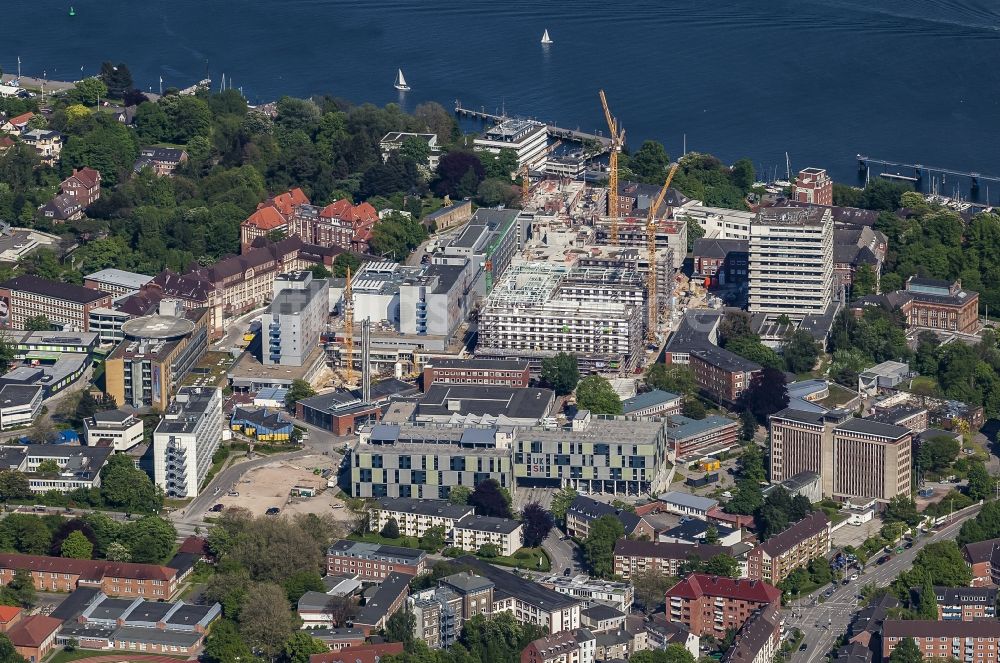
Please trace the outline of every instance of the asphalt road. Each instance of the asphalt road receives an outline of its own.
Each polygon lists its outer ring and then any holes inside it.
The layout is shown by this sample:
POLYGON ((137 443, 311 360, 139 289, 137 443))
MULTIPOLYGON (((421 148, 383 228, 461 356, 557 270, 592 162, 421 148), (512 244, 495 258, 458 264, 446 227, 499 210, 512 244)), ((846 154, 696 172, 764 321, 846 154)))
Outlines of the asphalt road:
POLYGON ((803 633, 807 650, 803 652, 794 652, 791 663, 809 663, 822 660, 833 646, 837 638, 845 632, 858 607, 858 595, 864 585, 873 584, 879 587, 887 586, 903 571, 911 567, 916 555, 926 544, 955 538, 963 522, 977 514, 980 509, 976 508, 964 513, 939 531, 917 538, 913 547, 893 556, 891 560, 880 566, 876 565, 875 560, 882 555, 874 556, 857 580, 845 585, 839 585, 836 591, 822 604, 813 600, 827 590, 831 585, 824 586, 808 597, 789 603, 785 608, 785 628, 798 627, 803 633))
POLYGON ((573 573, 582 570, 581 551, 571 539, 562 540, 563 533, 558 528, 553 528, 542 544, 542 548, 550 558, 552 573, 563 573, 567 567, 573 569, 573 573))

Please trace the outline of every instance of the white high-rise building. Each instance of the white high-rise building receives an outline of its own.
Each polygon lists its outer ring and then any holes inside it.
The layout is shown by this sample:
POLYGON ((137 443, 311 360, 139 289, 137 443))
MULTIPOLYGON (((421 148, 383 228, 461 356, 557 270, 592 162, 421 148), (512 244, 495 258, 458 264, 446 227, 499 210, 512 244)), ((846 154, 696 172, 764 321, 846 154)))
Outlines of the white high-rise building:
POLYGON ((154 480, 165 492, 168 497, 182 498, 198 496, 200 487, 212 464, 212 457, 219 445, 223 432, 222 390, 218 388, 198 387, 180 387, 174 400, 155 429, 153 438, 154 456, 154 480))
POLYGON ((264 336, 262 355, 264 365, 302 366, 320 342, 320 337, 329 316, 329 282, 324 279, 314 279, 312 273, 307 270, 278 275, 275 279, 273 297, 269 310, 260 318, 261 332, 264 336))
POLYGON ((750 313, 786 314, 791 317, 823 314, 831 304, 833 293, 833 220, 830 208, 798 208, 776 207, 761 210, 751 224, 749 270, 749 309, 750 313))

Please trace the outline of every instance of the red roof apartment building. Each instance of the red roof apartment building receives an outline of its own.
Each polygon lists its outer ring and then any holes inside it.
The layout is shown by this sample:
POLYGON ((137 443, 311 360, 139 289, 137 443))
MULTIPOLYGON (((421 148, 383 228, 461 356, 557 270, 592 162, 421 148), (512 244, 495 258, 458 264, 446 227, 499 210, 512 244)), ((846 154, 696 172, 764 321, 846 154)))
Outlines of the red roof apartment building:
POLYGON ((300 188, 295 188, 259 204, 256 211, 241 223, 241 252, 247 252, 254 240, 275 231, 284 231, 287 235, 289 222, 298 206, 309 204, 309 199, 300 188))
POLYGON ((400 642, 392 643, 384 643, 352 646, 325 653, 310 655, 309 663, 379 663, 384 656, 398 656, 404 653, 404 644, 400 642))
POLYGON ((371 237, 373 228, 379 219, 378 211, 367 202, 353 205, 347 199, 341 199, 322 208, 309 205, 302 205, 297 207, 289 222, 289 234, 299 235, 304 242, 323 247, 335 247, 359 253, 369 252, 368 242, 371 237))
POLYGON ((167 600, 174 594, 177 588, 176 570, 158 565, 76 559, 56 557, 15 554, 0 554, 0 586, 8 584, 18 570, 26 570, 31 572, 36 591, 71 592, 80 587, 91 587, 98 588, 109 596, 148 598, 154 600, 167 600))
POLYGON ((818 510, 791 525, 787 529, 768 539, 747 553, 747 577, 758 580, 763 580, 776 585, 786 578, 794 569, 806 566, 812 559, 824 555, 830 551, 830 522, 824 511, 818 510))
POLYGON ((740 629, 749 618, 758 610, 769 606, 780 607, 781 590, 771 585, 757 580, 737 579, 701 574, 692 574, 666 591, 667 615, 671 622, 682 624, 691 632, 701 636, 724 637, 727 629, 740 629))
POLYGON ((681 566, 693 558, 706 561, 719 554, 732 555, 732 550, 729 546, 675 543, 621 539, 616 542, 614 553, 614 573, 627 581, 635 574, 653 570, 665 576, 678 576, 681 566))

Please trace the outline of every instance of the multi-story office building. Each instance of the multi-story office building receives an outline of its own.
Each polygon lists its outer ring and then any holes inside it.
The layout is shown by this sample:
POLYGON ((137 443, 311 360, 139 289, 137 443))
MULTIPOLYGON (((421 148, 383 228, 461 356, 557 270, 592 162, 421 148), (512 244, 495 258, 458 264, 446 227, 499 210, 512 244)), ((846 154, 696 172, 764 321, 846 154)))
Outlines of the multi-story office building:
POLYGON ((196 497, 212 463, 212 457, 221 441, 224 424, 222 410, 222 390, 218 388, 196 387, 181 387, 154 431, 153 440, 154 466, 154 480, 165 492, 167 496, 180 498, 196 497))
POLYGON ((679 462, 687 462, 695 460, 709 453, 715 453, 739 445, 738 432, 739 424, 735 420, 715 415, 711 415, 699 420, 692 419, 679 415, 670 416, 667 435, 674 458, 679 462))
POLYGON ((792 199, 797 202, 827 206, 833 206, 833 182, 825 169, 810 167, 800 171, 792 187, 792 199))
POLYGON ((755 612, 766 607, 780 608, 781 592, 778 588, 758 580, 734 579, 695 573, 676 584, 666 592, 667 614, 670 621, 681 624, 690 631, 700 636, 724 637, 728 629, 740 629, 755 612))
POLYGON ((302 366, 307 358, 319 344, 329 313, 329 282, 325 279, 314 279, 310 270, 277 275, 274 282, 274 294, 269 309, 260 319, 263 336, 262 364, 269 365, 302 366))
POLYGON ((520 483, 554 486, 568 485, 591 492, 634 493, 665 490, 666 431, 662 421, 649 419, 595 417, 583 411, 569 427, 533 426, 529 427, 495 426, 474 429, 453 425, 380 424, 361 434, 360 443, 352 454, 352 494, 361 497, 427 497, 444 499, 453 485, 473 486, 489 478, 512 490, 515 476, 520 483))
POLYGON ((66 331, 89 331, 89 314, 92 309, 111 306, 113 297, 108 293, 84 287, 45 279, 29 274, 22 274, 0 284, 0 303, 7 304, 7 322, 9 328, 17 330, 24 329, 25 322, 31 318, 43 316, 53 325, 66 331))
POLYGON ((177 303, 163 300, 158 314, 135 318, 124 323, 122 329, 124 340, 106 359, 106 392, 119 405, 126 405, 138 409, 150 407, 165 411, 182 380, 204 355, 208 346, 208 309, 181 310, 177 303))
POLYGON ((639 360, 644 342, 645 308, 636 304, 614 301, 593 301, 561 287, 569 272, 566 267, 550 263, 520 262, 511 266, 500 283, 495 285, 482 307, 479 317, 479 344, 476 355, 531 358, 540 359, 563 351, 575 354, 584 366, 619 371, 631 369, 639 360))
POLYGON ((972 334, 976 332, 979 326, 978 311, 979 293, 964 289, 960 280, 951 281, 910 276, 907 280, 904 289, 888 293, 884 295, 867 297, 862 300, 862 305, 884 303, 892 308, 900 310, 906 320, 908 327, 915 328, 948 331, 972 334))
POLYGON ((426 553, 420 550, 402 547, 376 544, 346 540, 339 540, 328 548, 326 558, 327 573, 331 575, 342 575, 356 576, 363 582, 380 583, 392 573, 402 573, 415 576, 424 572, 426 565, 426 553))
POLYGON ((749 307, 750 312, 790 316, 823 315, 833 301, 833 217, 829 208, 801 208, 775 207, 760 210, 751 225, 749 307))
POLYGON ((107 446, 113 448, 115 452, 125 452, 141 443, 143 439, 143 421, 132 413, 122 410, 116 409, 96 413, 91 417, 84 420, 84 431, 87 446, 107 446))
POLYGON ((423 641, 431 648, 448 648, 458 640, 465 622, 478 614, 488 618, 492 615, 494 599, 494 582, 487 578, 466 571, 439 579, 437 587, 411 595, 407 601, 415 619, 415 637, 423 641))
POLYGON ((470 514, 454 524, 453 536, 454 546, 469 552, 478 552, 483 546, 490 545, 495 547, 500 556, 511 556, 523 546, 523 530, 521 522, 511 519, 474 515, 470 514))
POLYGON ((508 118, 504 118, 500 122, 486 130, 482 136, 474 139, 474 147, 478 150, 498 154, 504 149, 513 150, 517 155, 518 168, 526 166, 531 169, 541 168, 545 165, 548 136, 546 125, 536 121, 508 118))
POLYGON ((479 208, 458 234, 441 248, 440 255, 434 256, 434 262, 442 264, 461 264, 465 258, 472 262, 474 273, 482 275, 482 280, 477 279, 477 288, 482 293, 488 293, 504 274, 518 250, 524 245, 525 232, 521 223, 519 210, 500 210, 479 208))
POLYGON ((395 520, 401 535, 409 537, 423 537, 428 529, 434 527, 443 528, 445 536, 453 531, 457 522, 473 514, 475 510, 470 506, 453 504, 445 500, 433 499, 399 498, 383 497, 376 500, 372 508, 370 526, 373 531, 380 531, 388 524, 389 520, 395 520))
POLYGON ((559 593, 581 600, 586 608, 596 605, 610 606, 625 614, 630 612, 634 599, 634 586, 629 583, 597 579, 585 574, 573 576, 567 576, 560 573, 538 579, 538 583, 559 593))
POLYGON ((913 433, 907 428, 866 419, 853 418, 847 411, 833 410, 824 413, 785 409, 771 417, 771 477, 773 482, 780 482, 806 471, 820 475, 823 496, 839 498, 872 498, 886 503, 896 495, 909 495, 911 490, 912 443, 913 433))
POLYGON ((894 649, 907 639, 913 640, 925 660, 954 659, 963 663, 983 663, 996 661, 1000 652, 1000 621, 993 619, 970 621, 960 621, 906 620, 886 619, 883 625, 881 654, 883 661, 888 661, 894 649))
POLYGON ((747 577, 777 585, 797 568, 804 567, 815 558, 826 555, 830 550, 830 521, 824 512, 820 510, 813 512, 778 534, 771 537, 747 553, 747 577))
POLYGON ((525 388, 530 385, 530 377, 529 362, 521 360, 498 361, 478 359, 435 358, 429 360, 423 367, 423 391, 428 391, 433 384, 455 384, 525 388))
POLYGON ((111 294, 116 298, 136 293, 154 277, 146 275, 113 268, 108 268, 84 276, 84 283, 85 287, 111 294))
POLYGON ((670 543, 621 539, 616 542, 614 553, 614 573, 626 581, 638 574, 650 571, 654 571, 664 576, 675 577, 679 575, 681 567, 692 559, 706 561, 719 554, 732 555, 733 549, 727 546, 713 545, 670 543))

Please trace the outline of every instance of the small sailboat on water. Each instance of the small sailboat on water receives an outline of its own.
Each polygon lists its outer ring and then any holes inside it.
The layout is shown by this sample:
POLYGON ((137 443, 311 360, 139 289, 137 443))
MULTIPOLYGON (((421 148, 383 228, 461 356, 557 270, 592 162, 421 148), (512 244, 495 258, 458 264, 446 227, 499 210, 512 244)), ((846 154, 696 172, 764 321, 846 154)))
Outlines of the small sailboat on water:
POLYGON ((73 6, 71 6, 69 10, 69 16, 75 16, 75 10, 73 6))
POLYGON ((554 42, 553 41, 550 37, 548 32, 546 28, 541 39, 541 43, 544 44, 551 44, 554 42))
POLYGON ((406 91, 411 89, 407 83, 404 77, 402 70, 398 68, 398 71, 394 86, 397 90, 406 91))

